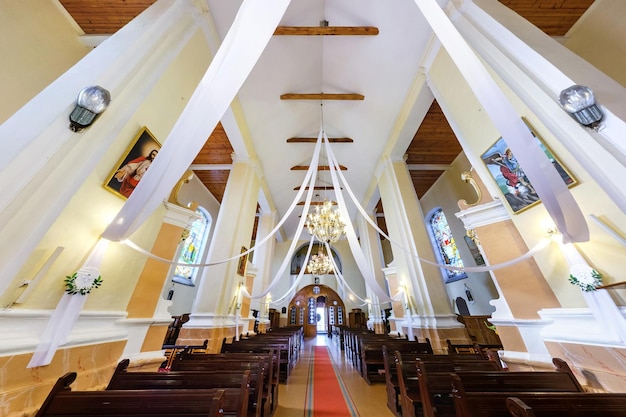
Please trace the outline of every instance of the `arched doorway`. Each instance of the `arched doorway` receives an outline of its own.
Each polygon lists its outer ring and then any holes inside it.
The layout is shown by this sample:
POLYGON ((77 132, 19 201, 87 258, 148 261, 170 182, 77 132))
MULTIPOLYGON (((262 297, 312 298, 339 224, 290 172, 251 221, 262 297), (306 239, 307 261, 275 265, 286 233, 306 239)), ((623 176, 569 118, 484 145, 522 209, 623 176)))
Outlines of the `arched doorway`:
POLYGON ((306 338, 315 336, 319 333, 330 333, 334 325, 342 325, 346 322, 345 313, 345 305, 337 293, 332 289, 325 285, 315 284, 304 287, 298 291, 289 304, 288 311, 288 323, 291 325, 303 325, 306 338))

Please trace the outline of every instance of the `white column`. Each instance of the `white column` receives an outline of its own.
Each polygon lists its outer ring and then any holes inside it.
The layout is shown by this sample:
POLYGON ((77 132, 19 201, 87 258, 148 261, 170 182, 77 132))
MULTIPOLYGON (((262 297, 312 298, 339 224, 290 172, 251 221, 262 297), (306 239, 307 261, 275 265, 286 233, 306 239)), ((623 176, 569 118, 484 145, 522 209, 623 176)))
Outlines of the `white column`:
POLYGON ((103 154, 111 145, 170 65, 177 57, 197 28, 187 3, 160 1, 92 51, 25 105, 0 127, 0 169, 4 172, 18 172, 24 174, 15 176, 8 175, 0 176, 0 186, 3 192, 0 198, 0 236, 11 240, 12 250, 0 252, 0 293, 4 291, 39 242, 82 184, 87 180, 103 154), (81 89, 90 85, 101 85, 112 93, 112 101, 109 107, 91 128, 78 135, 69 129, 68 116, 81 89))
MULTIPOLYGON (((367 260, 369 261, 377 283, 382 289, 386 291, 386 284, 384 274, 382 270, 383 266, 383 257, 378 232, 372 228, 362 216, 357 217, 357 225, 360 237, 360 243, 367 260)), ((382 317, 380 301, 376 293, 366 284, 366 294, 370 302, 368 305, 368 322, 376 329, 381 328, 383 322, 382 317)))
POLYGON ((390 238, 397 244, 391 243, 397 274, 398 284, 407 288, 407 295, 415 304, 416 311, 412 312, 413 325, 420 328, 459 327, 452 311, 439 269, 427 264, 420 264, 419 257, 435 262, 435 258, 423 218, 423 214, 413 187, 409 172, 404 161, 388 161, 384 166, 379 177, 379 188, 390 238))
MULTIPOLYGON (((231 170, 219 213, 215 223, 215 228, 208 252, 207 263, 219 262, 239 255, 243 246, 249 250, 257 203, 257 199, 260 187, 260 183, 254 164, 247 161, 235 161, 231 170)), ((189 322, 184 325, 185 328, 206 328, 234 326, 234 320, 236 316, 239 284, 244 282, 245 278, 237 274, 238 258, 230 261, 207 267, 204 271, 193 307, 189 322)))
MULTIPOLYGON (((254 255, 254 265, 258 268, 258 273, 254 283, 251 295, 255 296, 264 291, 272 280, 271 271, 272 258, 273 258, 276 239, 271 237, 265 244, 257 248, 254 255)), ((273 229, 276 225, 277 221, 275 212, 260 214, 257 228, 256 241, 258 242, 265 238, 273 229)), ((269 323, 269 303, 271 300, 271 293, 261 299, 252 299, 251 306, 259 311, 259 322, 269 323)))

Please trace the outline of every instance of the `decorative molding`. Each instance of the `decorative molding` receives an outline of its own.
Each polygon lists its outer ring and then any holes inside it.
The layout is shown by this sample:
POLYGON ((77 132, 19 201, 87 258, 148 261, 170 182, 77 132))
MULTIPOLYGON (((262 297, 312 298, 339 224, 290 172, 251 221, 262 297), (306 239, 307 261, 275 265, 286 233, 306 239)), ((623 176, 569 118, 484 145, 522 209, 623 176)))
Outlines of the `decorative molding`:
POLYGON ((200 215, 188 208, 182 207, 176 204, 171 203, 164 201, 163 204, 166 209, 166 214, 163 219, 163 222, 174 225, 174 226, 178 226, 184 229, 190 226, 195 220, 200 218, 200 215))
POLYGON ((510 221, 510 216, 506 209, 500 200, 496 200, 483 204, 477 205, 459 212, 455 214, 457 218, 463 222, 466 229, 475 229, 475 228, 505 221, 510 221))
POLYGON ((239 325, 236 321, 235 315, 217 315, 210 313, 192 313, 189 318, 189 321, 183 324, 183 328, 203 328, 207 329, 218 328, 234 328, 239 325))
MULTIPOLYGON (((598 320, 591 309, 585 308, 554 308, 539 310, 538 315, 550 323, 541 331, 541 336, 544 340, 559 343, 571 343, 585 345, 591 345, 611 347, 626 348, 626 342, 621 340, 617 335, 611 337, 612 332, 607 331, 606 324, 598 320)), ((619 309, 622 315, 626 317, 626 307, 620 307, 619 309)))
MULTIPOLYGON (((39 342, 40 337, 44 330, 54 310, 0 309, 0 332, 3 336, 3 342, 0 346, 0 356, 7 356, 34 352, 39 342)), ((118 323, 126 317, 127 313, 120 311, 83 311, 80 315, 70 334, 66 343, 59 347, 68 348, 80 345, 99 344, 115 341, 126 340, 128 335, 128 328, 120 327, 118 323)))

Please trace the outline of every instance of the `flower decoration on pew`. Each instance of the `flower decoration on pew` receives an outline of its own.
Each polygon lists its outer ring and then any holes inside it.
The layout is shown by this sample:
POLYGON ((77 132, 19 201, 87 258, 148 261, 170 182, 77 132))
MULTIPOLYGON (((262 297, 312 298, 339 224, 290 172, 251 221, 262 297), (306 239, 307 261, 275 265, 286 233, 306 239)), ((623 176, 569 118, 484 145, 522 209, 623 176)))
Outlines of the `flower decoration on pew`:
POLYGON ((602 285, 602 275, 588 265, 578 264, 574 265, 570 268, 570 274, 569 281, 571 284, 579 286, 583 291, 587 292, 596 290, 596 287, 602 285))
POLYGON ((100 287, 103 281, 97 268, 91 267, 83 267, 70 276, 66 276, 65 282, 66 288, 66 292, 71 295, 77 295, 75 294, 85 295, 89 294, 94 289, 100 287))

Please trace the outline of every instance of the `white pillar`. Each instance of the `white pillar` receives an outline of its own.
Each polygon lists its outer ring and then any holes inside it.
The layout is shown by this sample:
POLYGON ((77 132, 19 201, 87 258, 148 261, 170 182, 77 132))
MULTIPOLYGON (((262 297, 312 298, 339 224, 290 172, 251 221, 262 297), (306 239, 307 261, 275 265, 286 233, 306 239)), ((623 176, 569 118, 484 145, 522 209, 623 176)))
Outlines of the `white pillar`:
MULTIPOLYGON (((271 267, 274 251, 276 239, 272 236, 268 241, 256 249, 254 256, 254 265, 258 268, 258 273, 253 286, 253 291, 251 295, 255 296, 263 292, 272 280, 271 273, 271 267)), ((256 237, 256 241, 258 242, 265 238, 273 229, 276 225, 276 212, 260 214, 259 218, 256 237)), ((271 300, 271 293, 260 299, 252 299, 251 306, 259 311, 258 316, 259 322, 263 321, 269 324, 269 303, 271 300)))
MULTIPOLYGON (((260 186, 260 182, 253 163, 245 161, 235 161, 229 176, 227 185, 216 222, 212 240, 208 252, 207 263, 219 262, 231 258, 240 254, 242 247, 249 249, 257 204, 257 199, 260 186)), ((233 321, 236 316, 239 284, 245 282, 245 277, 237 274, 239 260, 235 259, 228 262, 221 263, 205 268, 189 321, 185 324, 184 328, 202 328, 225 327, 234 325, 233 321)))
MULTIPOLYGON (((382 270, 383 266, 383 257, 378 232, 370 226, 366 220, 360 215, 357 220, 357 225, 359 232, 361 246, 366 257, 369 262, 377 283, 386 293, 387 291, 384 274, 382 270)), ((379 298, 366 282, 366 291, 367 297, 370 302, 368 305, 368 321, 377 332, 381 332, 383 320, 379 298)))

